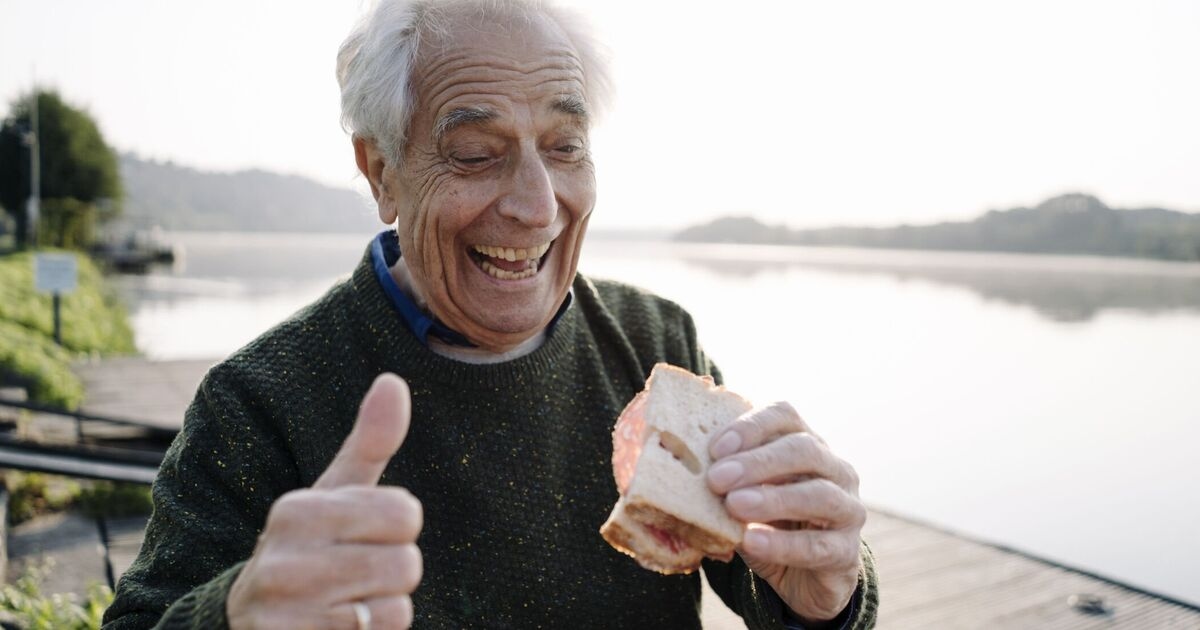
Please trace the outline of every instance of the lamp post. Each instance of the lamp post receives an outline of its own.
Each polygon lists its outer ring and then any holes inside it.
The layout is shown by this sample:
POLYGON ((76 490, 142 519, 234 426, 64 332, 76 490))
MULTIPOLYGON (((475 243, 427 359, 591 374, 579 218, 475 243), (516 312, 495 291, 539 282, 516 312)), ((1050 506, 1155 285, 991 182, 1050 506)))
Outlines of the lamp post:
POLYGON ((30 115, 30 130, 26 136, 26 142, 30 148, 30 178, 31 190, 26 209, 26 242, 32 246, 36 245, 37 237, 37 224, 40 213, 40 152, 38 111, 39 92, 35 85, 32 96, 30 115))

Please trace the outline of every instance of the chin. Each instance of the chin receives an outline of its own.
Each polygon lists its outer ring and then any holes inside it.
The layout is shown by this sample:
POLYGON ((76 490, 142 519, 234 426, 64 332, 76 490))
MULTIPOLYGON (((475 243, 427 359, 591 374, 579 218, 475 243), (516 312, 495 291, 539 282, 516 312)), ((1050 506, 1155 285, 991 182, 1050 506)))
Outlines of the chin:
POLYGON ((569 286, 556 276, 554 267, 546 265, 536 276, 515 282, 503 282, 486 276, 473 264, 467 271, 460 298, 453 301, 460 306, 457 320, 443 320, 481 347, 514 346, 534 336, 546 326, 560 307, 569 286))
POLYGON ((477 329, 499 335, 507 336, 524 334, 525 338, 532 337, 543 328, 554 313, 547 314, 540 311, 535 313, 524 312, 507 314, 491 312, 475 320, 477 324, 477 329))

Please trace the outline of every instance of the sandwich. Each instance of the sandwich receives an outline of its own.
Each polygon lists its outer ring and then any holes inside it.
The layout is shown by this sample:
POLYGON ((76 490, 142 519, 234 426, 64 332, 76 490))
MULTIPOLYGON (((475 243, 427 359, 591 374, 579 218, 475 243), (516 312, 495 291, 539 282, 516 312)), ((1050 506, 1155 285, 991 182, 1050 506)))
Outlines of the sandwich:
POLYGON ((720 496, 708 489, 706 475, 711 462, 707 443, 713 434, 751 408, 749 401, 715 384, 710 377, 700 377, 678 367, 662 363, 655 365, 644 389, 624 408, 615 425, 613 463, 614 475, 620 498, 599 532, 612 547, 633 557, 642 567, 666 574, 689 573, 697 569, 705 556, 729 562, 745 531, 745 524, 729 515, 720 496))

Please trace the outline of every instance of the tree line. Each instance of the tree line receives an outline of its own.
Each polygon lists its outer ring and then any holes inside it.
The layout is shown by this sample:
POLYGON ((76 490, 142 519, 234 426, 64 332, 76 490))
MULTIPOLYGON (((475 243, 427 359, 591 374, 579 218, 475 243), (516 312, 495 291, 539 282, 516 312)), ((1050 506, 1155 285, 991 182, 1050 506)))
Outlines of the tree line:
POLYGON ((120 236, 142 229, 157 227, 173 230, 339 232, 365 232, 383 228, 367 199, 352 190, 323 185, 307 178, 255 170, 228 173, 206 172, 171 163, 143 159, 133 154, 118 155, 105 141, 95 120, 88 112, 65 101, 56 90, 36 90, 17 99, 0 125, 0 250, 6 233, 19 250, 36 245, 86 249, 96 241, 101 225, 120 236), (27 209, 33 185, 35 154, 40 171, 40 211, 35 230, 27 209))
POLYGON ((84 110, 68 103, 54 90, 38 89, 17 99, 12 105, 9 114, 0 124, 0 219, 14 235, 16 248, 22 249, 36 244, 70 248, 84 248, 94 240, 98 223, 116 216, 120 212, 123 190, 116 154, 104 139, 94 119, 84 110), (40 209, 35 231, 26 208, 32 191, 35 167, 39 172, 40 209))
POLYGON ((1072 193, 1052 198, 1036 206, 990 211, 975 220, 882 228, 843 227, 796 230, 780 225, 769 225, 749 217, 726 217, 680 231, 674 238, 679 241, 865 247, 907 249, 992 251, 1137 257, 1182 261, 1200 261, 1200 215, 1160 208, 1112 209, 1092 195, 1072 193))

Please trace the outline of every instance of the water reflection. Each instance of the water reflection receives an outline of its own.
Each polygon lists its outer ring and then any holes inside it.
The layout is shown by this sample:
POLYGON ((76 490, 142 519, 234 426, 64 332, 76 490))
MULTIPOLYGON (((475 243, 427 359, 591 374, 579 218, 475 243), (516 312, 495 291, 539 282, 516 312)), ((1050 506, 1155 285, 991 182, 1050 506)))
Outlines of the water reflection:
POLYGON ((877 251, 844 249, 816 251, 812 248, 754 248, 742 246, 700 246, 670 246, 689 265, 722 277, 745 278, 789 268, 805 268, 834 273, 886 275, 900 282, 918 281, 971 290, 985 299, 1032 308, 1040 315, 1056 322, 1081 322, 1090 320, 1106 309, 1133 310, 1149 314, 1178 310, 1200 311, 1200 265, 1123 259, 979 253, 877 251))
POLYGON ((332 235, 259 233, 176 233, 171 236, 182 248, 182 254, 173 265, 154 268, 146 275, 118 275, 112 281, 134 314, 144 307, 170 306, 202 299, 219 299, 233 301, 261 300, 276 295, 297 293, 318 295, 340 277, 348 275, 363 254, 371 235, 332 235))

